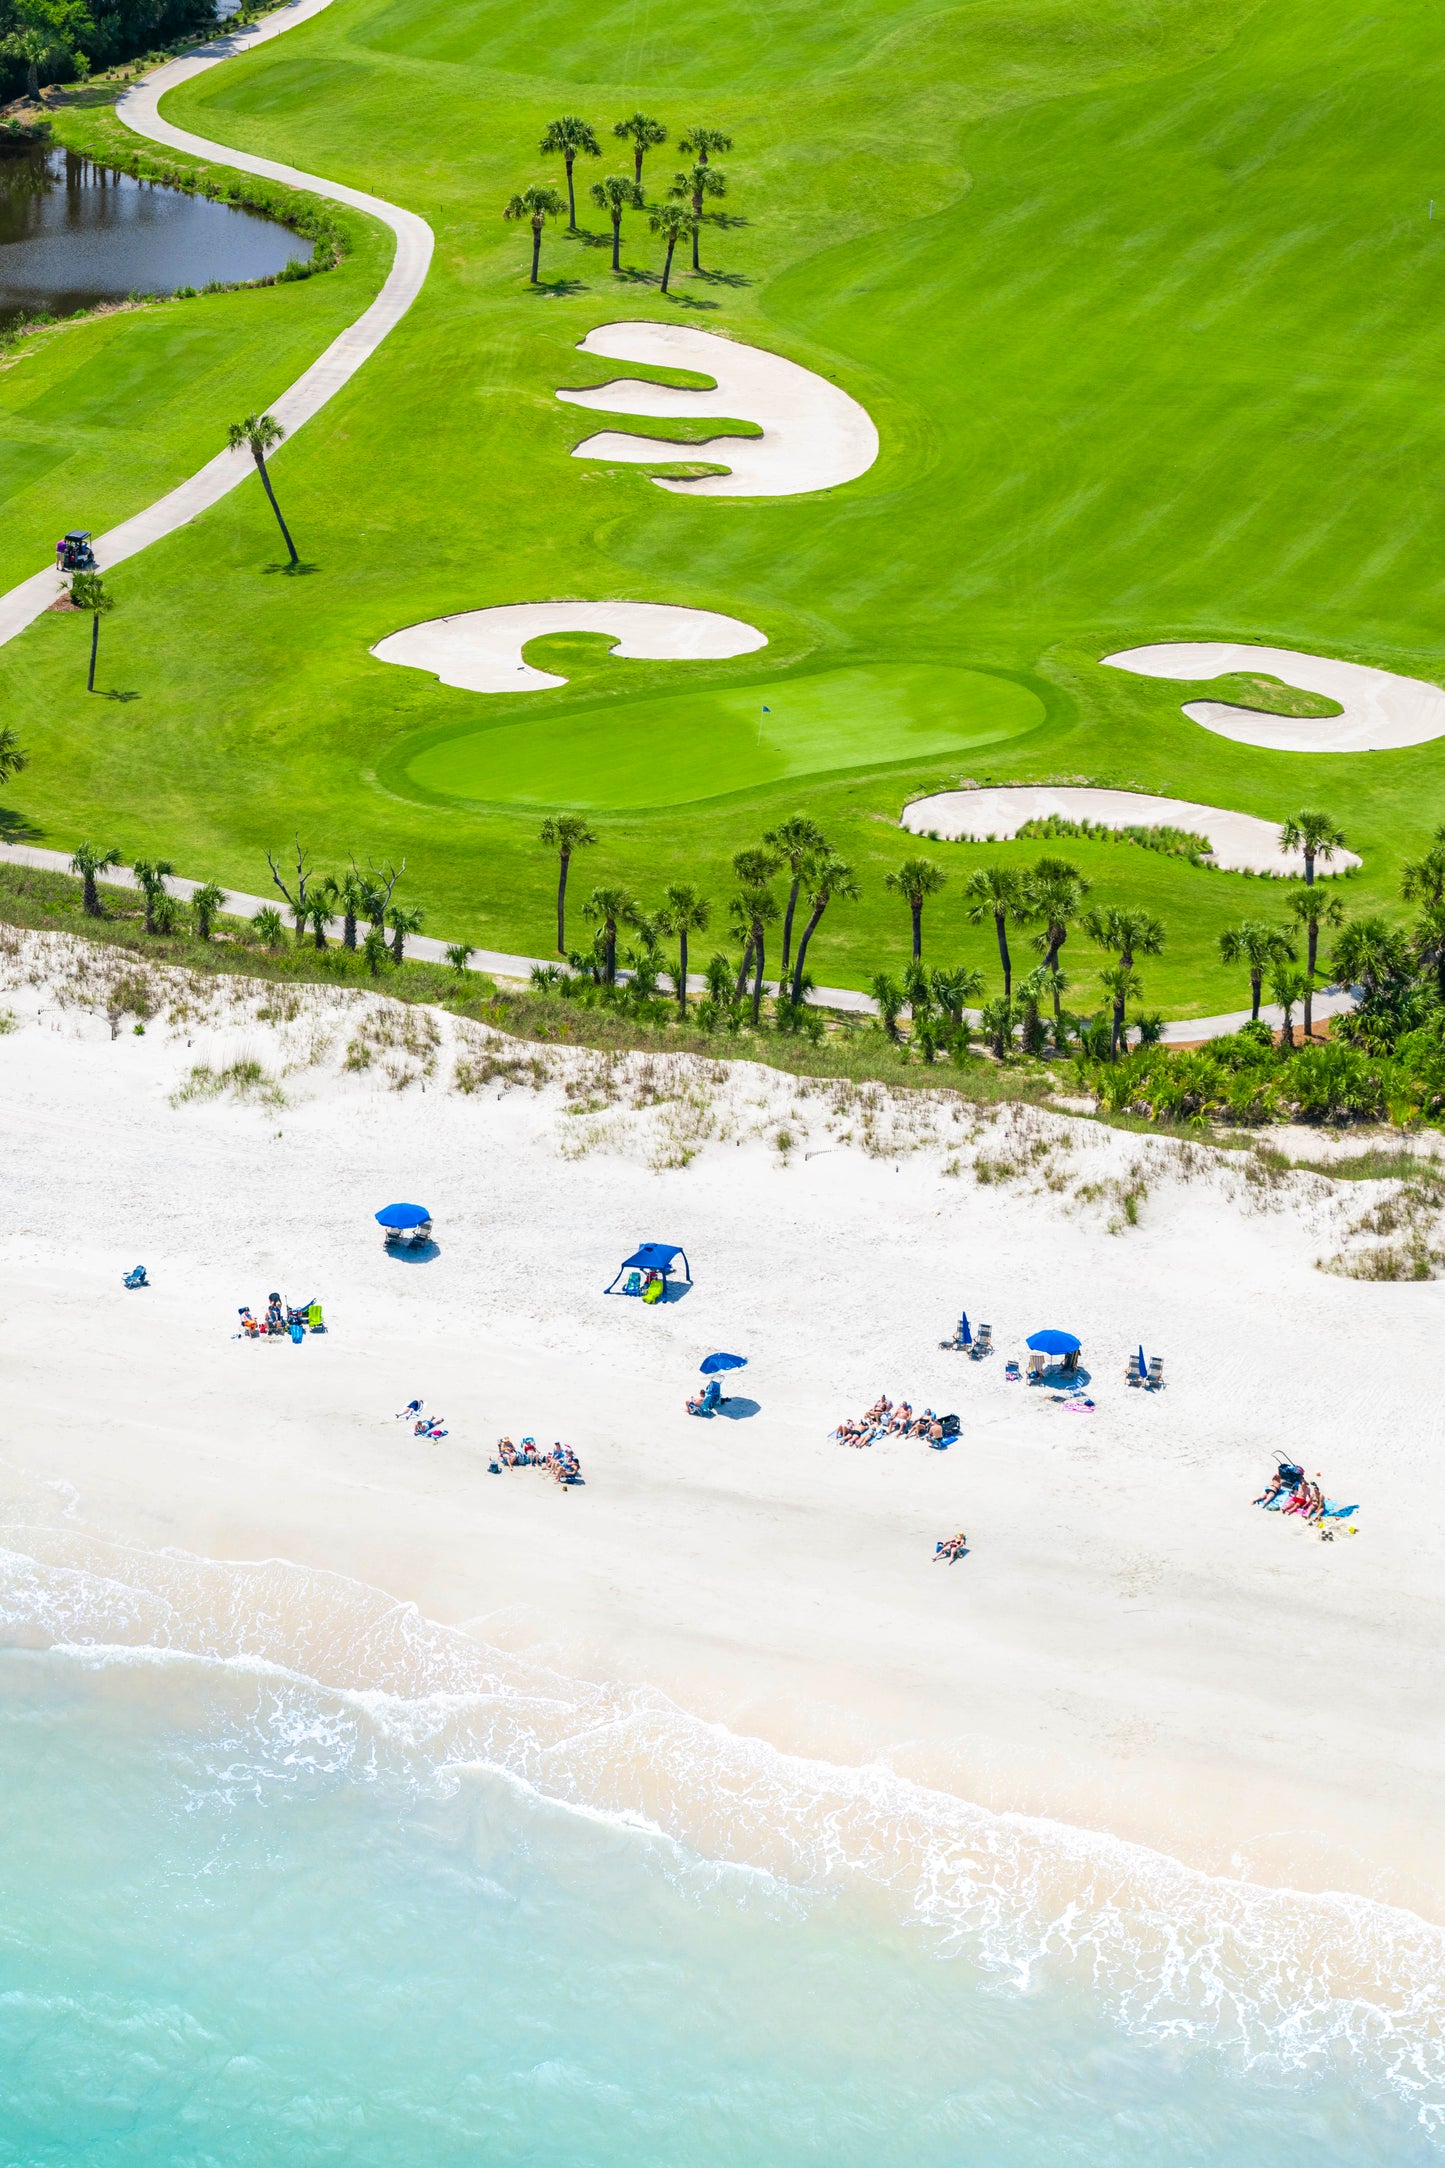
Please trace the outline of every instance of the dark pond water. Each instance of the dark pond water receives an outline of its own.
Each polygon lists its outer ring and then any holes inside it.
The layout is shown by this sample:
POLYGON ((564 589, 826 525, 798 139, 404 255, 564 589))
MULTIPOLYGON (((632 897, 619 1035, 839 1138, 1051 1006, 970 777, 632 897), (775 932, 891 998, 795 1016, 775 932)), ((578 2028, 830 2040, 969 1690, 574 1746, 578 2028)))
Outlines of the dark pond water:
POLYGON ((38 147, 19 153, 0 153, 0 329, 27 313, 63 314, 135 293, 158 293, 217 280, 244 280, 279 272, 290 258, 310 258, 311 242, 263 216, 134 178, 62 149, 38 147))

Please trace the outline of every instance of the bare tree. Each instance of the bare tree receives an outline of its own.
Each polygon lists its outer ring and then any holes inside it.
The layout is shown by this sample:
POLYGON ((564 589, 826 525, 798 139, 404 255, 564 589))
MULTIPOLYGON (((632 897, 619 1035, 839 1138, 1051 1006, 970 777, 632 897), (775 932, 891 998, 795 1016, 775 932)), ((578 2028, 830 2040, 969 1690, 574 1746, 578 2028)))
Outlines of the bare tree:
POLYGON ((274 884, 288 903, 293 916, 297 945, 301 945, 309 919, 308 889, 313 877, 313 868, 297 835, 295 839, 295 892, 283 878, 276 857, 268 850, 266 855, 274 884))

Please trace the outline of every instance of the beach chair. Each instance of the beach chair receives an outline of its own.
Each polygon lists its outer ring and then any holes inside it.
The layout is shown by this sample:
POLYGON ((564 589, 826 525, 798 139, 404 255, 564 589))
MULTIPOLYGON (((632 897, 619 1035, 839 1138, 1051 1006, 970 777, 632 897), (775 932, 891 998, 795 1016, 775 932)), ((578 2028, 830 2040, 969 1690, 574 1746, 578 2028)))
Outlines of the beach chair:
POLYGON ((699 1417, 711 1417, 721 1403, 722 1398, 719 1381, 716 1377, 710 1377, 707 1381, 699 1402, 697 1406, 689 1408, 689 1412, 699 1417))
POLYGON ((642 1292, 642 1279, 639 1271, 634 1270, 629 1272, 628 1276, 622 1291, 624 1295, 633 1296, 640 1296, 642 1292))
POLYGON ((323 1319, 322 1305, 318 1302, 312 1302, 306 1308, 306 1321, 310 1331, 314 1333, 323 1333, 326 1329, 323 1319))
POLYGON ((1034 1351, 1029 1354, 1028 1361, 1028 1382, 1032 1384, 1042 1380, 1046 1366, 1044 1353, 1038 1351, 1034 1351))
POLYGON ((141 1288, 149 1286, 146 1269, 143 1265, 138 1265, 129 1273, 123 1276, 123 1285, 129 1289, 141 1288))
POLYGON ((1021 1381, 1022 1375, 1017 1358, 1008 1358, 1006 1362, 1005 1377, 1007 1381, 1021 1381))
POLYGON ((659 1275, 652 1279, 643 1291, 642 1298, 646 1304, 656 1304, 663 1299, 665 1291, 665 1280, 659 1275))
POLYGON ((1128 1361, 1125 1375, 1127 1384, 1131 1387, 1137 1388, 1144 1384, 1144 1379, 1140 1374, 1136 1357, 1131 1356, 1128 1361))
POLYGON ((1148 1389, 1152 1391, 1162 1389, 1164 1385, 1163 1368, 1163 1360, 1160 1356, 1150 1357, 1147 1384, 1148 1389))
POLYGON ((993 1353, 991 1329, 991 1325, 982 1322, 977 1329, 971 1356, 975 1361, 993 1353))

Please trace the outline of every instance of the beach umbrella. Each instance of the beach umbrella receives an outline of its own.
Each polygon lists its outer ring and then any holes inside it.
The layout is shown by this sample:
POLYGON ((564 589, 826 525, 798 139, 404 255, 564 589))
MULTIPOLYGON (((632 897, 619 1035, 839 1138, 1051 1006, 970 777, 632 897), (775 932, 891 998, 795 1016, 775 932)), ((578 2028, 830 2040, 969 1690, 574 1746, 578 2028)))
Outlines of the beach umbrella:
POLYGON ((966 1312, 961 1313, 958 1334, 959 1344, 966 1347, 972 1345, 973 1338, 966 1312))
POLYGON ((1139 1374, 1141 1378, 1147 1377, 1147 1367, 1145 1355, 1142 1344, 1140 1344, 1137 1357, 1139 1374))
POLYGON ((402 1202, 392 1204, 379 1211, 374 1215, 377 1222, 386 1228, 401 1230, 415 1228, 430 1222, 431 1214, 427 1209, 416 1204, 402 1202))
POLYGON ((715 1352, 704 1359, 700 1366, 700 1374, 711 1375, 745 1367, 748 1359, 734 1354, 723 1352, 715 1352))
POLYGON ((1056 1329, 1046 1329, 1029 1337, 1026 1344, 1031 1350, 1051 1354, 1066 1354, 1079 1352, 1081 1345, 1079 1339, 1069 1333, 1056 1329))

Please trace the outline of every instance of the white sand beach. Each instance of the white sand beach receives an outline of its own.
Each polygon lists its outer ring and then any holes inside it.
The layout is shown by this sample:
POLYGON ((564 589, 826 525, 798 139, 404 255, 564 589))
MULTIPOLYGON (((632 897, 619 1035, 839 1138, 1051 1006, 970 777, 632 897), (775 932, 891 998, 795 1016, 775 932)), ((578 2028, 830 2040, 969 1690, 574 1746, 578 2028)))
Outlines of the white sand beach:
POLYGON ((166 1009, 136 1035, 120 981, 131 963, 60 936, 4 936, 0 1100, 10 1146, 0 1258, 10 1521, 46 1486, 54 1508, 25 1543, 62 1563, 98 1534, 174 1558, 281 1559, 354 1577, 484 1641, 572 1676, 658 1690, 691 1714, 786 1750, 926 1783, 985 1808, 1113 1833, 1232 1881, 1373 1898, 1444 1919, 1440 1412, 1433 1396, 1443 1286, 1363 1283, 1317 1270, 1381 1192, 1029 1109, 979 1115, 957 1098, 802 1085, 757 1067, 540 1050, 367 994, 168 979, 166 1009), (946 1454, 903 1440, 852 1452, 827 1433, 881 1393, 960 1413, 961 1437, 946 1454), (1004 1375, 1005 1358, 1047 1324, 1079 1334, 1096 1410, 1079 1415, 1004 1375), (1336 1500, 1359 1502, 1358 1534, 1330 1541, 1250 1504, 1280 1454, 1299 1458, 1336 1500), (656 1308, 602 1292, 639 1239, 680 1243, 695 1279, 682 1298, 656 1308), (261 1308, 270 1289, 325 1304, 326 1335, 258 1345, 233 1338, 238 1304, 261 1308), (587 1484, 567 1493, 532 1471, 487 1473, 501 1432, 575 1445, 587 1484), (704 1424, 682 1413, 702 1356, 719 1347, 747 1355, 731 1414, 704 1424), (386 1255, 372 1213, 398 1197, 430 1206, 438 1247, 420 1262, 386 1255), (992 1326, 999 1353, 984 1364, 939 1349, 961 1309, 992 1326), (421 1443, 392 1416, 415 1394, 446 1418, 446 1440, 421 1443), (1128 1390, 1124 1362, 1139 1343, 1165 1359, 1165 1391, 1128 1390), (972 1553, 955 1567, 932 1564, 935 1541, 966 1528, 972 1553), (121 1273, 141 1261, 153 1286, 127 1293, 121 1273))

